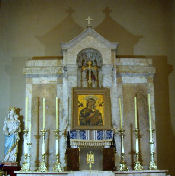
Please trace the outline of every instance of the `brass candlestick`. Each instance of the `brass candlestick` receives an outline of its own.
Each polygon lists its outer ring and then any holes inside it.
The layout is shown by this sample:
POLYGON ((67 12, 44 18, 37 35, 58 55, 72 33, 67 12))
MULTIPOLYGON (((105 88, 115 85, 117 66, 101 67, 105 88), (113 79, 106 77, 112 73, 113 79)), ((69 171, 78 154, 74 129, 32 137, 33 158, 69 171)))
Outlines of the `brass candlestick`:
POLYGON ((134 170, 140 171, 143 170, 143 166, 142 166, 140 161, 139 160, 139 129, 135 129, 136 143, 136 157, 134 165, 134 170))
POLYGON ((59 129, 55 130, 54 129, 56 140, 55 142, 56 146, 56 162, 55 162, 53 167, 53 171, 58 172, 62 172, 63 170, 60 163, 59 158, 58 146, 59 138, 59 131, 60 133, 59 129))
POLYGON ((42 138, 43 141, 42 146, 42 161, 40 162, 39 171, 41 172, 45 172, 49 169, 47 169, 46 161, 46 157, 45 144, 45 137, 47 130, 44 129, 40 131, 42 135, 43 140, 42 138))
POLYGON ((24 135, 24 163, 23 161, 21 170, 26 172, 29 171, 30 171, 30 153, 29 155, 30 151, 29 153, 29 147, 32 145, 27 145, 30 143, 27 143, 29 131, 30 130, 26 129, 24 131, 23 129, 24 135))
POLYGON ((120 160, 119 169, 117 170, 122 171, 128 171, 128 169, 127 165, 125 161, 125 157, 124 144, 124 134, 125 130, 124 129, 120 129, 119 132, 120 137, 121 135, 121 156, 120 160))
POLYGON ((89 167, 91 171, 92 165, 93 163, 94 165, 94 154, 91 150, 88 154, 87 152, 87 164, 89 164, 89 167))
MULTIPOLYGON (((154 158, 155 154, 154 149, 154 145, 153 136, 150 136, 150 143, 149 141, 150 147, 150 158, 149 169, 152 170, 157 170, 157 166, 154 158)), ((152 134, 150 130, 150 135, 153 135, 154 131, 155 130, 152 130, 152 134)))

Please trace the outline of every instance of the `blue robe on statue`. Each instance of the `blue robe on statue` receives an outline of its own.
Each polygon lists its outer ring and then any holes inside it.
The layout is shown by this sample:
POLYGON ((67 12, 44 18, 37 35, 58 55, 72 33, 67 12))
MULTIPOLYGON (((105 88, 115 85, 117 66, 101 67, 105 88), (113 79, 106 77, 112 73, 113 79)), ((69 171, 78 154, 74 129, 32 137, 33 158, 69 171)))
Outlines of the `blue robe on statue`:
POLYGON ((17 141, 17 134, 14 134, 14 133, 10 135, 5 135, 5 151, 4 152, 5 156, 10 152, 11 152, 16 145, 17 141))

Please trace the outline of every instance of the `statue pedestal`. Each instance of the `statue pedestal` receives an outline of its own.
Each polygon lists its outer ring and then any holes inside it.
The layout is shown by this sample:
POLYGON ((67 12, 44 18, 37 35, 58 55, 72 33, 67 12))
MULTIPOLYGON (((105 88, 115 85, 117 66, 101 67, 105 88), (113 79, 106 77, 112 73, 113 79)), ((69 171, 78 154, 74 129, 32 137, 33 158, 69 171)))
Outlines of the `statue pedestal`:
MULTIPOLYGON (((16 176, 16 173, 13 172, 17 171, 21 170, 21 167, 16 165, 17 166, 12 165, 14 166, 10 165, 12 166, 8 165, 4 165, 2 169, 3 169, 4 172, 6 172, 6 175, 15 176, 16 176)), ((16 164, 17 164, 17 163, 16 162, 16 164)))
POLYGON ((3 164, 4 166, 2 167, 7 166, 18 166, 18 163, 16 162, 4 162, 3 164))

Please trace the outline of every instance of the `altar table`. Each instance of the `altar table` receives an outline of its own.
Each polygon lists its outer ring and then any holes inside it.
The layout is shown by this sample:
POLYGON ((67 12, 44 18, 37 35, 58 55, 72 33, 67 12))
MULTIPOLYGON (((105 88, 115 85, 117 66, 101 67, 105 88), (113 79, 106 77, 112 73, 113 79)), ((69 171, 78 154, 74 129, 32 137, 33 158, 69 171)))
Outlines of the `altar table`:
POLYGON ((93 171, 87 170, 83 170, 85 171, 78 171, 60 172, 61 173, 55 172, 36 172, 32 171, 28 172, 16 171, 15 172, 17 176, 42 176, 46 175, 51 176, 84 176, 167 176, 167 171, 165 170, 155 170, 149 171, 151 170, 135 171, 102 171, 91 170, 93 171))

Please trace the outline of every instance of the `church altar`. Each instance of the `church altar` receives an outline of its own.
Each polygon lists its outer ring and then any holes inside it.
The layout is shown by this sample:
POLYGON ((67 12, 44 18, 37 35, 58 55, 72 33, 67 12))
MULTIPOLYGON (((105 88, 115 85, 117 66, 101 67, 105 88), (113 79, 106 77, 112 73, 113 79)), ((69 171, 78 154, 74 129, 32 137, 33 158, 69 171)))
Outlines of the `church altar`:
POLYGON ((157 155, 155 118, 154 95, 154 80, 155 69, 150 58, 117 58, 116 54, 118 43, 111 42, 105 39, 92 28, 88 21, 88 27, 80 35, 68 42, 61 45, 63 58, 53 57, 35 57, 26 61, 24 72, 26 80, 26 108, 24 138, 24 146, 22 167, 21 171, 16 171, 17 176, 65 175, 72 176, 84 176, 88 175, 97 176, 113 176, 117 175, 130 176, 165 176, 167 171, 161 171, 157 169, 157 155), (93 164, 93 170, 90 169, 93 164))

